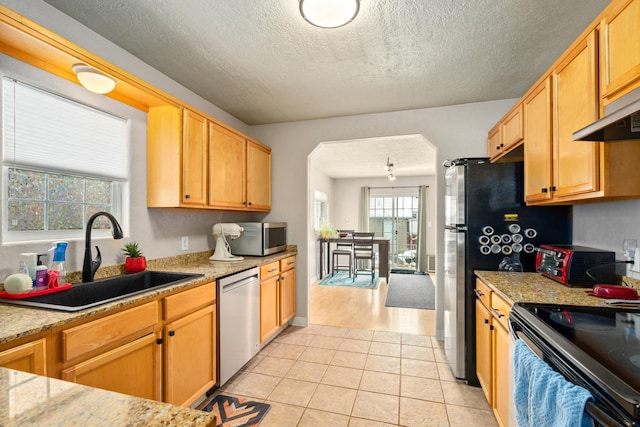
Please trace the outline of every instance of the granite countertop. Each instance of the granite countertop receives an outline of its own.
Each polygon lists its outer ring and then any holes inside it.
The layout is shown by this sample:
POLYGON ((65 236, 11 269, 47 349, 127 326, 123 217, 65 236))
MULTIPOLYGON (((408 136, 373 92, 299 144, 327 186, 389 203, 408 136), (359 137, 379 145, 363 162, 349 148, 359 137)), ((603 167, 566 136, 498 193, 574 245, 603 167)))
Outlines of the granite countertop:
MULTIPOLYGON (((244 257, 243 261, 233 262, 209 261, 207 257, 211 254, 207 252, 181 257, 173 257, 148 261, 148 270, 203 274, 203 276, 187 281, 147 292, 143 294, 126 298, 76 312, 67 312, 13 305, 0 302, 0 344, 2 344, 60 327, 77 320, 124 307, 199 284, 210 282, 222 277, 288 257, 297 253, 296 247, 290 247, 286 251, 263 257, 244 257)), ((122 270, 112 267, 104 267, 102 274, 106 271, 112 275, 117 275, 122 270)), ((77 284, 77 286, 92 286, 88 284, 77 284)))
POLYGON ((133 427, 178 426, 211 427, 216 425, 216 417, 212 413, 186 408, 112 392, 64 381, 31 374, 0 367, 0 388, 3 392, 0 401, 0 425, 4 427, 47 426, 69 427, 74 426, 123 426, 133 427))
POLYGON ((484 271, 475 271, 476 276, 481 279, 508 302, 512 304, 525 302, 534 303, 557 304, 583 306, 608 306, 603 298, 594 297, 585 293, 589 288, 572 288, 545 277, 538 273, 528 272, 484 271))

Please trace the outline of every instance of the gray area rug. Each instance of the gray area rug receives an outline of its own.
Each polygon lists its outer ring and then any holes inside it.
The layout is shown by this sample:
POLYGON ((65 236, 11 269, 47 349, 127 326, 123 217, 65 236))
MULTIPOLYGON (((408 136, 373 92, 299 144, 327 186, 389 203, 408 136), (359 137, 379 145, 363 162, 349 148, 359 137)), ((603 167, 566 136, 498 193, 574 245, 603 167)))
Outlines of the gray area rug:
POLYGON ((427 309, 431 310, 435 309, 435 286, 428 274, 397 274, 391 273, 385 306, 392 307, 427 309))

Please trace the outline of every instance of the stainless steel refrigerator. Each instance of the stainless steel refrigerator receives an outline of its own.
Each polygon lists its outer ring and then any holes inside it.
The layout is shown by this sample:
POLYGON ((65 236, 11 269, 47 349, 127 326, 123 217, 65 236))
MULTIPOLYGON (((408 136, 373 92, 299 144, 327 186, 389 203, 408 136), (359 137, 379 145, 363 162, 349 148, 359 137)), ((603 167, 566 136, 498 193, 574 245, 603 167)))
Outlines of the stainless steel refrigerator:
POLYGON ((522 162, 504 163, 491 163, 485 158, 467 158, 445 162, 444 293, 444 322, 445 354, 455 377, 474 385, 478 385, 475 366, 475 289, 474 270, 535 271, 535 247, 545 243, 571 243, 572 231, 571 206, 559 206, 527 207, 524 202, 524 175, 522 162))

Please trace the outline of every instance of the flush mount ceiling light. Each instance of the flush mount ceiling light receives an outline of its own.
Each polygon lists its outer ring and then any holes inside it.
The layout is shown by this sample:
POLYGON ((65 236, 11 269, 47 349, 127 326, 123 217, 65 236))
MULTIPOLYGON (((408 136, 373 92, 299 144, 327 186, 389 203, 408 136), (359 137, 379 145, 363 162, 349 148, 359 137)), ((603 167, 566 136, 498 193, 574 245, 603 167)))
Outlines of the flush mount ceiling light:
POLYGON ((385 168, 385 169, 387 172, 388 179, 391 181, 395 181, 396 178, 394 174, 393 173, 393 168, 394 164, 392 163, 390 163, 389 158, 387 158, 387 162, 385 168))
POLYGON ((345 25, 353 20, 359 12, 359 0, 299 0, 299 6, 301 14, 305 20, 315 26, 323 28, 336 28, 345 25))
POLYGON ((86 89, 92 92, 100 94, 104 94, 112 91, 115 87, 117 80, 99 71, 92 67, 82 63, 74 64, 71 70, 76 74, 79 81, 86 89))

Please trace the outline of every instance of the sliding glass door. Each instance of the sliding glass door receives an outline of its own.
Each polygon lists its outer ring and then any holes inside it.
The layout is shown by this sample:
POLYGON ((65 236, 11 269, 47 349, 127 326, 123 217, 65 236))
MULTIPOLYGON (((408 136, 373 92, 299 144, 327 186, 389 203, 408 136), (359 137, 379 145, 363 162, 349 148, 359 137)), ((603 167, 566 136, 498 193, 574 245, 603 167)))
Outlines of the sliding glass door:
POLYGON ((383 196, 379 195, 370 197, 369 222, 369 229, 378 237, 388 238, 390 242, 390 257, 391 269, 416 269, 418 217, 418 194, 412 195, 383 196))

